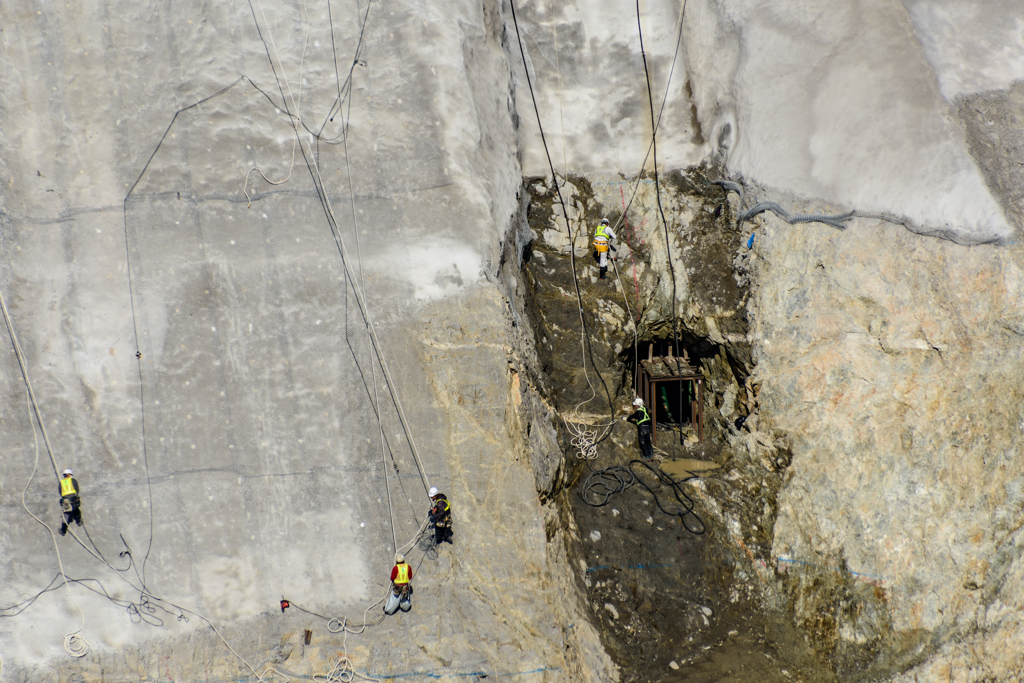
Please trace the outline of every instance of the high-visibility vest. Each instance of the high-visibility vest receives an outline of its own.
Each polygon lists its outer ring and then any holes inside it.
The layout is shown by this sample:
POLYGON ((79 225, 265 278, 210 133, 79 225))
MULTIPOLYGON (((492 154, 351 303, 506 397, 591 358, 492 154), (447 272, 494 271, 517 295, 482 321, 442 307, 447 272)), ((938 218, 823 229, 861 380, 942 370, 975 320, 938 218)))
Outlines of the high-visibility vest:
POLYGON ((643 417, 637 421, 637 425, 639 425, 650 421, 650 417, 648 412, 645 406, 640 406, 639 409, 643 413, 643 417))
POLYGON ((79 494, 75 487, 73 477, 68 476, 60 480, 61 496, 64 497, 79 494))
POLYGON ((394 581, 395 585, 403 585, 408 584, 410 580, 409 575, 410 566, 406 563, 401 563, 396 565, 397 571, 396 577, 394 581))
POLYGON ((605 231, 607 226, 602 225, 598 227, 595 233, 593 243, 596 249, 600 253, 607 252, 609 247, 609 238, 605 231))

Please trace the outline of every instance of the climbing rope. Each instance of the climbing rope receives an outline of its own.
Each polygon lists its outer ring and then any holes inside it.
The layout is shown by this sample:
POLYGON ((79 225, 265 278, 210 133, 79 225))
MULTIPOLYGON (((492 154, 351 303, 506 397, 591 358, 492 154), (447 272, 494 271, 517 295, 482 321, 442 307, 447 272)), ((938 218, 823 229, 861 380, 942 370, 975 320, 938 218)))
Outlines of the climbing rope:
POLYGON ((592 460, 597 458, 598 454, 596 444, 598 440, 597 435, 599 431, 595 428, 591 428, 586 423, 570 422, 563 417, 563 421, 567 429, 573 436, 571 440, 571 445, 577 449, 577 458, 584 460, 592 460))
MULTIPOLYGON (((49 532, 56 552, 60 574, 63 578, 69 596, 79 613, 81 622, 78 628, 64 635, 63 649, 71 656, 78 658, 85 656, 90 650, 89 643, 77 634, 85 627, 85 615, 72 593, 64 568, 59 547, 51 527, 34 514, 27 506, 26 494, 38 468, 39 454, 38 434, 35 424, 31 424, 34 438, 34 462, 31 474, 22 492, 22 505, 26 512, 49 532)), ((22 374, 26 390, 26 406, 38 423, 55 476, 60 481, 57 466, 30 379, 24 353, 18 340, 1 288, 0 291, 0 306, 22 374)))
MULTIPOLYGON (((568 207, 562 195, 557 174, 554 167, 544 131, 534 90, 516 13, 515 0, 510 0, 510 6, 525 74, 538 127, 548 164, 552 177, 552 181, 566 224, 567 232, 569 239, 570 261, 578 309, 578 313, 581 324, 581 342, 583 354, 584 372, 586 376, 586 362, 588 355, 605 390, 610 406, 612 402, 610 393, 593 359, 593 353, 589 343, 588 327, 584 315, 584 310, 575 263, 575 243, 576 235, 573 231, 569 218, 568 207)), ((596 391, 591 384, 595 397, 596 391)))
MULTIPOLYGON (((647 87, 652 133, 653 171, 658 211, 661 221, 664 233, 667 261, 672 282, 671 297, 672 339, 675 356, 681 357, 678 338, 677 286, 668 226, 661 199, 657 154, 657 128, 654 113, 650 76, 644 48, 639 0, 636 0, 636 11, 639 39, 642 59, 647 87)), ((682 383, 679 383, 680 403, 682 402, 682 383)), ((680 26, 682 21, 681 13, 680 26)))
MULTIPOLYGON (((280 73, 270 53, 270 47, 263 36, 263 32, 256 21, 258 33, 265 47, 279 92, 281 96, 284 110, 288 116, 308 170, 313 180, 317 194, 328 220, 328 224, 342 259, 342 264, 349 282, 355 283, 358 279, 352 271, 351 262, 334 213, 329 196, 325 189, 317 158, 308 142, 303 147, 296 115, 290 110, 285 93, 285 88, 291 95, 291 90, 282 68, 280 73), (310 155, 305 152, 308 146, 310 155)), ((418 468, 425 490, 430 488, 429 478, 423 465, 412 431, 405 414, 404 409, 390 371, 361 289, 353 286, 353 293, 365 325, 404 431, 409 442, 411 452, 418 468)), ((255 21, 257 16, 250 0, 249 5, 255 21)), ((276 45, 268 28, 269 33, 276 54, 276 45)), ((350 194, 350 201, 354 203, 354 197, 350 194)))
MULTIPOLYGON (((247 207, 251 207, 251 198, 248 192, 248 186, 252 173, 258 173, 270 186, 277 186, 285 184, 290 180, 294 167, 296 151, 298 140, 294 139, 292 143, 291 157, 287 175, 279 181, 270 180, 260 167, 254 167, 247 172, 243 186, 243 193, 247 200, 247 207)), ((304 61, 310 33, 310 24, 305 0, 303 0, 303 14, 305 18, 305 34, 299 68, 298 79, 298 94, 295 100, 295 116, 301 118, 300 112, 302 93, 302 78, 304 67, 304 61)), ((262 0, 258 0, 264 22, 268 27, 268 32, 279 62, 281 62, 281 58, 273 39, 273 35, 269 28, 269 24, 262 4, 262 0)), ((291 94, 290 85, 288 94, 291 94)))

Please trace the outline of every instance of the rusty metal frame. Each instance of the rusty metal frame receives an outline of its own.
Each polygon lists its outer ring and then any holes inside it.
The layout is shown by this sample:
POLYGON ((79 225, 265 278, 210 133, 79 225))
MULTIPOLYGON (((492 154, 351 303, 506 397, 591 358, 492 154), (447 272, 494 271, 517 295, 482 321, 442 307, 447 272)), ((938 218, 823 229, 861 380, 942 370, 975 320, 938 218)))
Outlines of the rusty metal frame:
MULTIPOLYGON (((681 359, 670 356, 665 359, 675 365, 676 374, 663 377, 652 377, 644 363, 640 362, 640 372, 638 394, 649 408, 652 422, 652 442, 656 446, 657 430, 657 423, 656 392, 658 383, 691 381, 696 384, 695 398, 691 405, 691 424, 696 426, 699 443, 704 442, 703 417, 703 375, 688 366, 686 355, 681 359), (681 363, 687 363, 685 367, 681 367, 681 363)), ((649 348, 647 363, 653 362, 653 342, 649 348)))

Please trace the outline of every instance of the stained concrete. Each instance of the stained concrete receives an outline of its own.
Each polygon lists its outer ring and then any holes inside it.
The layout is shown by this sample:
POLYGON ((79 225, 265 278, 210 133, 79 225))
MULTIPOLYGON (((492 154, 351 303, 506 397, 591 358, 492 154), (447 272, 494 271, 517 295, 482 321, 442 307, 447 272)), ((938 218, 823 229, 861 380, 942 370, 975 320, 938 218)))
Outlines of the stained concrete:
POLYGON ((257 676, 269 663, 306 675, 323 672, 346 650, 358 670, 372 674, 528 672, 533 680, 556 679, 579 667, 562 654, 562 626, 575 618, 557 597, 529 458, 508 458, 518 428, 508 420, 511 339, 507 303, 492 285, 520 179, 507 103, 510 89, 496 8, 467 4, 433 8, 397 2, 265 6, 257 0, 218 6, 120 3, 36 9, 5 5, 1 67, 4 150, 0 174, 2 287, 54 455, 52 465, 26 401, 22 372, 13 352, 4 353, 1 370, 3 443, 1 545, 10 561, 0 569, 0 607, 29 602, 2 613, 0 636, 4 680, 124 680, 162 676, 178 680, 223 680, 257 676), (59 521, 54 468, 73 467, 82 488, 85 528, 54 538, 20 504, 52 527, 59 521), (415 567, 414 611, 377 623, 397 540, 415 567), (437 485, 453 499, 455 546, 414 542, 428 505, 426 486, 437 485), (358 635, 331 634, 327 619, 277 607, 282 595, 316 614, 374 624, 358 635), (71 632, 87 641, 92 651, 80 660, 65 655, 62 636, 71 632), (373 324, 391 383, 366 334, 373 324), (61 566, 73 583, 49 583, 61 566), (306 627, 314 632, 310 647, 300 642, 306 627))
MULTIPOLYGON (((746 187, 800 209, 842 203, 908 218, 914 228, 969 243, 1008 236, 1004 216, 1017 221, 1015 91, 978 64, 958 71, 931 24, 913 13, 942 3, 801 3, 780 14, 764 3, 649 3, 640 9, 646 50, 641 54, 630 11, 603 3, 522 3, 525 68, 507 4, 389 2, 282 6, 254 3, 124 3, 0 8, 0 278, 55 457, 39 442, 13 350, 0 365, 0 429, 9 451, 0 468, 0 545, 11 560, 0 569, 2 676, 14 680, 252 680, 270 664, 304 675, 324 672, 346 651, 359 671, 379 675, 516 675, 544 680, 611 680, 618 677, 568 568, 577 543, 552 500, 566 480, 556 413, 546 388, 515 271, 524 241, 520 161, 530 175, 548 173, 524 80, 532 73, 555 161, 587 185, 604 208, 626 205, 623 179, 652 169, 650 99, 666 102, 658 156, 664 172, 709 159, 717 172, 747 174, 746 187), (446 488, 455 503, 456 547, 417 546, 414 611, 347 637, 329 632, 327 616, 344 615, 353 626, 384 592, 393 547, 410 541, 423 517, 427 482, 446 488), (20 503, 52 525, 58 520, 53 469, 74 466, 85 495, 85 544, 51 538, 20 503), (395 382, 388 387, 368 342, 356 292, 364 298, 395 382), (64 653, 61 636, 77 633, 94 648, 81 660, 64 653), (323 617, 277 608, 282 594, 323 617), (644 56, 652 74, 652 96, 645 93, 644 56), (418 442, 424 468, 414 462, 409 435, 418 442), (61 563, 74 582, 52 583, 61 563), (878 117, 879 100, 899 103, 878 117)), ((694 225, 717 259, 710 271, 691 245, 647 230, 634 288, 652 296, 644 320, 661 339, 678 317, 717 390, 708 394, 714 427, 731 439, 740 485, 709 487, 704 501, 755 567, 770 559, 779 491, 795 455, 785 432, 820 434, 827 420, 760 414, 762 377, 748 370, 769 343, 749 336, 749 326, 792 329, 806 351, 821 330, 785 324, 814 301, 808 291, 788 296, 786 273, 757 272, 742 245, 751 230, 730 225, 734 200, 715 199, 723 215, 693 212, 717 187, 667 208, 674 226, 694 225), (671 306, 666 254, 684 265, 671 306), (764 299, 745 305, 755 274, 764 299), (734 256, 735 289, 724 258, 734 256)), ((1019 670, 1012 609, 1018 569, 1003 538, 992 573, 971 563, 961 586, 923 613, 874 609, 879 596, 831 564, 801 584, 791 613, 848 670, 885 650, 874 636, 895 623, 902 637, 869 675, 921 662, 909 675, 939 680, 951 670, 981 677, 1019 670), (951 604, 953 609, 953 631, 935 615, 951 604), (979 646, 993 663, 975 667, 979 646)), ((797 443, 796 486, 783 492, 784 520, 828 521, 833 483, 814 470, 836 471, 797 443)), ((866 546, 837 531, 821 556, 863 556, 866 546)), ((777 249, 803 255, 820 235, 801 230, 777 249)), ((637 213, 655 225, 649 177, 639 184, 637 213)), ((792 527, 781 527, 780 543, 820 550, 792 527)), ((955 574, 947 564, 939 574, 916 571, 931 586, 955 574)), ((612 324, 623 315, 608 302, 594 314, 612 324)), ((977 24, 987 40, 1016 35, 977 24)), ((920 268, 938 252, 925 249, 909 267, 920 268)), ((768 399, 799 384, 769 385, 768 399)), ((904 244, 887 233, 871 244, 904 244)))

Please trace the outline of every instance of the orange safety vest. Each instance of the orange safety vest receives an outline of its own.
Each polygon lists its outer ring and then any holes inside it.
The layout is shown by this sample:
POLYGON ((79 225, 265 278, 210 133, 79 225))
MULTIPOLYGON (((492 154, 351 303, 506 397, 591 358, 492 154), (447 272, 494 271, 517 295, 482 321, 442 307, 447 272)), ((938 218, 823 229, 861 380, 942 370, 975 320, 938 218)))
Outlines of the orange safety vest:
POLYGON ((409 567, 407 563, 396 564, 397 574, 394 583, 397 585, 403 585, 408 584, 410 580, 409 575, 409 567))
POLYGON ((74 478, 69 476, 60 480, 61 496, 64 497, 78 494, 78 492, 74 486, 74 478))

